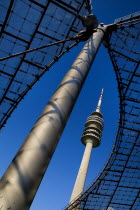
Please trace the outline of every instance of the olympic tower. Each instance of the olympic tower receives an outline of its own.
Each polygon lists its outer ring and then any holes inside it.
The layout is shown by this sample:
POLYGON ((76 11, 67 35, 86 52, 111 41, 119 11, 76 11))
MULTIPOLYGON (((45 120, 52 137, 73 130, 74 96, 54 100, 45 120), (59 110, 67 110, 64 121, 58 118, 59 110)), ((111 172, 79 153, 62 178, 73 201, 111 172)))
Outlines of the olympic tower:
POLYGON ((84 190, 84 186, 88 169, 92 148, 97 147, 100 145, 100 141, 101 139, 104 121, 103 122, 103 117, 101 113, 101 107, 103 92, 103 88, 101 92, 101 93, 96 110, 93 112, 91 114, 87 119, 84 130, 82 135, 81 142, 86 146, 79 170, 75 183, 72 194, 70 200, 70 202, 74 201, 83 191, 84 190))

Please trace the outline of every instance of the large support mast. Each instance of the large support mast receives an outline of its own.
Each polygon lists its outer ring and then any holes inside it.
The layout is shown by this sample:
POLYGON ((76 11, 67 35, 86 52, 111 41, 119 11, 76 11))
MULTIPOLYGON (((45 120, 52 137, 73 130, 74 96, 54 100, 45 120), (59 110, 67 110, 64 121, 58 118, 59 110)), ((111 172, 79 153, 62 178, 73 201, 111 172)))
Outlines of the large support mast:
POLYGON ((4 209, 25 210, 29 209, 32 202, 42 179, 51 159, 70 114, 73 108, 79 94, 82 88, 89 71, 100 45, 105 33, 107 26, 99 26, 87 42, 73 64, 68 72, 62 81, 40 116, 21 147, 3 176, 0 181, 0 206, 4 209))

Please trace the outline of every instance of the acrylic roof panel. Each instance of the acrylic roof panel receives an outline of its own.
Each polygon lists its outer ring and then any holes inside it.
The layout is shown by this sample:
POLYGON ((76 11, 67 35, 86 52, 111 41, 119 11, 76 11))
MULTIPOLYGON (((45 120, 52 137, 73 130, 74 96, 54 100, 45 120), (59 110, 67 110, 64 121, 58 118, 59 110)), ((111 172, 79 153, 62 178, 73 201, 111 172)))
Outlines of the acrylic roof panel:
POLYGON ((94 181, 88 189, 74 202, 64 209, 75 210, 78 208, 80 210, 124 210, 138 210, 140 207, 140 135, 140 78, 140 16, 140 12, 128 16, 117 20, 115 22, 118 26, 117 30, 112 33, 109 42, 109 54, 115 71, 118 84, 118 88, 120 101, 120 118, 118 126, 118 130, 112 151, 108 161, 104 169, 100 174, 96 181, 94 181))
MULTIPOLYGON (((4 57, 33 48, 37 48, 37 47, 62 40, 64 40, 69 37, 72 37, 83 28, 81 21, 77 18, 76 14, 87 15, 88 11, 85 7, 90 1, 79 1, 75 0, 71 1, 69 0, 65 1, 51 0, 41 0, 37 1, 33 0, 6 0, 0 2, 0 58, 4 57)), ((40 49, 27 54, 25 54, 1 61, 0 62, 0 128, 2 128, 13 111, 24 96, 33 85, 57 60, 63 53, 69 49, 68 46, 72 45, 75 41, 70 41, 52 47, 40 49)))

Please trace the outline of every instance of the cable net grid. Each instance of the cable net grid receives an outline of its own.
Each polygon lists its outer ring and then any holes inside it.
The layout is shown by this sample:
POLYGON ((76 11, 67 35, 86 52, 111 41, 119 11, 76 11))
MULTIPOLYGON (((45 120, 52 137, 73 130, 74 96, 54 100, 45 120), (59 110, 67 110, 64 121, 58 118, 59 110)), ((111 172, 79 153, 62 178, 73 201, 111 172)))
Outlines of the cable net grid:
MULTIPOLYGON (((5 57, 20 52, 59 41, 72 37, 83 28, 81 21, 77 16, 78 13, 82 16, 87 15, 88 11, 85 7, 88 1, 87 2, 74 0, 73 1, 41 0, 37 1, 31 0, 13 0, 9 1, 4 1, 0 2, 0 11, 1 15, 0 22, 0 58, 5 57)), ((0 62, 0 91, 1 89, 0 98, 0 128, 2 128, 13 111, 25 95, 44 73, 62 56, 64 52, 68 51, 70 47, 75 41, 68 41, 68 42, 55 45, 11 58, 1 61, 0 62)))
POLYGON ((139 127, 140 123, 140 84, 139 80, 140 74, 140 65, 139 67, 140 59, 140 14, 139 12, 134 15, 119 19, 115 22, 117 25, 117 30, 110 35, 109 46, 108 50, 117 79, 120 104, 120 117, 118 125, 118 130, 111 154, 105 167, 96 180, 91 184, 89 188, 67 207, 64 209, 72 210, 110 210, 138 210, 140 206, 140 169, 139 165, 140 161, 140 139, 139 135, 140 131, 139 127))

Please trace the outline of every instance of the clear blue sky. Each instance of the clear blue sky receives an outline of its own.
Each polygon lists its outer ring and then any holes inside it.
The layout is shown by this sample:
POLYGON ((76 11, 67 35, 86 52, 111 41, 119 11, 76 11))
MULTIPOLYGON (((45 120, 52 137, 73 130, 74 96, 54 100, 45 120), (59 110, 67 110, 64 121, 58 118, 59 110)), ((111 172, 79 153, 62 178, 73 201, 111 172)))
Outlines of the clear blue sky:
MULTIPOLYGON (((104 165, 107 160, 111 150, 117 129, 117 124, 119 117, 119 106, 117 86, 115 74, 106 49, 102 45, 92 67, 92 68, 76 104, 58 145, 41 185, 32 205, 31 210, 59 210, 68 204, 74 183, 78 170, 84 150, 85 149, 80 140, 86 119, 95 108, 100 94, 101 88, 105 89, 103 98, 102 111, 104 117, 105 123, 102 139, 101 146, 93 150, 88 173, 86 185, 87 186, 98 176, 99 172, 103 169, 104 165)), ((84 43, 82 43, 67 54, 46 73, 27 95, 23 101, 21 102, 8 121, 6 126, 0 134, 1 143, 0 162, 1 160, 0 173, 1 177, 30 130, 41 112, 63 77, 73 62, 84 43)), ((140 7, 140 0, 119 0, 115 1, 107 0, 105 1, 101 0, 97 0, 92 2, 94 11, 99 21, 108 24, 113 23, 115 19, 138 11, 140 7)))

